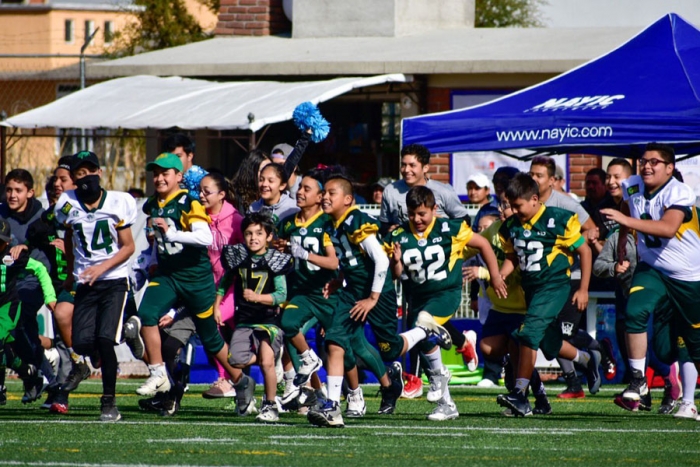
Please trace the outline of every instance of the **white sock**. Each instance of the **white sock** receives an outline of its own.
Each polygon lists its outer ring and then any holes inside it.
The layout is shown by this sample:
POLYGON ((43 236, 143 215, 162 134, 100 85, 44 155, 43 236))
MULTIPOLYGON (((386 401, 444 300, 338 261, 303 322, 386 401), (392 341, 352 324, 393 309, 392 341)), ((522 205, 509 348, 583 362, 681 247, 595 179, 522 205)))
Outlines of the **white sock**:
POLYGON ((327 376, 328 392, 328 399, 335 402, 339 402, 341 394, 342 389, 342 385, 344 377, 342 376, 327 376))
POLYGON ((161 363, 159 364, 150 364, 148 365, 149 373, 152 375, 162 375, 166 373, 166 370, 165 363, 161 363))
POLYGON ((590 355, 586 352, 581 350, 577 350, 576 358, 573 361, 584 366, 587 366, 590 359, 590 355))
POLYGON ((427 333, 424 329, 416 327, 410 330, 400 334, 407 342, 408 347, 406 352, 410 351, 414 346, 427 337, 427 333))
POLYGON ((683 362, 681 366, 680 373, 681 377, 683 394, 682 398, 684 402, 694 404, 694 395, 696 387, 696 383, 698 378, 698 371, 693 362, 683 362))
POLYGON ((519 391, 524 394, 525 394, 529 385, 530 381, 529 379, 523 378, 517 378, 516 380, 515 389, 519 391))
POLYGON ((310 354, 311 350, 310 348, 308 349, 300 354, 299 354, 301 358, 305 358, 310 354))
POLYGON ((434 370, 442 370, 443 366, 441 358, 441 353, 439 349, 436 349, 435 351, 429 354, 424 354, 425 359, 427 360, 429 369, 434 370))
POLYGON ((293 380, 296 374, 296 372, 293 368, 288 371, 285 371, 284 374, 284 379, 287 380, 293 380))
POLYGON ((449 390, 449 387, 447 387, 444 392, 443 397, 440 401, 450 405, 454 404, 453 400, 451 398, 449 390))
POLYGON ((645 372, 646 366, 646 358, 638 359, 633 359, 629 359, 630 368, 641 371, 644 375, 645 372))

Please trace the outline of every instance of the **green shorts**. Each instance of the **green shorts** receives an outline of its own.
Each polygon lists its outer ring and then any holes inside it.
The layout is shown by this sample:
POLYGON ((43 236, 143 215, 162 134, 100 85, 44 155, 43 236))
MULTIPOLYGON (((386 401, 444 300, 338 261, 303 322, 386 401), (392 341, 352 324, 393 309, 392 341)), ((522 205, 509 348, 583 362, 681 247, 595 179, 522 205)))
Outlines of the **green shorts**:
POLYGON ((557 318, 569 296, 570 290, 570 283, 567 278, 566 282, 542 285, 536 288, 524 287, 525 297, 528 308, 523 323, 518 330, 513 333, 513 337, 521 344, 536 350, 541 349, 546 358, 552 359, 558 356, 563 340, 561 327, 559 326, 557 318))
POLYGON ((694 362, 700 362, 700 310, 697 306, 697 301, 700 296, 700 282, 681 281, 670 278, 645 263, 639 263, 634 273, 627 308, 626 329, 628 333, 635 334, 647 332, 648 323, 653 314, 659 314, 654 317, 654 328, 655 338, 661 341, 654 346, 662 350, 664 346, 673 346, 678 337, 682 338, 686 346, 690 359, 694 362))
POLYGON ((656 357, 665 364, 670 365, 677 361, 684 362, 691 361, 689 353, 684 340, 680 335, 679 330, 680 321, 678 315, 674 312, 674 308, 670 301, 664 301, 653 313, 652 333, 650 338, 656 357))
POLYGON ((451 290, 443 291, 432 296, 425 297, 413 296, 410 301, 409 307, 408 324, 410 329, 414 326, 419 312, 425 311, 431 314, 439 324, 443 324, 449 320, 459 308, 462 298, 462 292, 461 287, 451 290))
POLYGON ((392 362, 400 357, 403 350, 404 342, 402 337, 398 334, 399 326, 397 314, 398 309, 396 292, 392 285, 391 290, 382 292, 376 306, 369 312, 367 320, 375 337, 381 358, 385 362, 392 362))
POLYGON ((180 281, 170 276, 157 274, 149 283, 138 310, 138 315, 144 326, 157 326, 159 318, 164 315, 177 303, 183 305, 194 321, 196 329, 205 350, 212 354, 217 353, 225 344, 219 332, 213 316, 213 307, 215 296, 215 290, 213 276, 209 275, 206 280, 194 281, 180 281))
POLYGON ((308 295, 298 295, 293 298, 285 305, 281 320, 281 328, 287 337, 292 337, 298 334, 308 321, 315 318, 320 322, 324 329, 329 329, 333 323, 333 316, 337 303, 337 296, 333 295, 326 300, 321 294, 310 294, 308 295))
POLYGON ((74 304, 75 286, 71 293, 63 288, 56 290, 57 294, 57 298, 56 303, 67 303, 74 304))
MULTIPOLYGON (((0 307, 0 345, 4 345, 4 344, 12 341, 12 338, 8 339, 11 333, 16 327, 20 317, 21 311, 21 302, 17 301, 13 301, 5 304, 0 307)), ((2 371, 4 371, 3 367, 2 371)))

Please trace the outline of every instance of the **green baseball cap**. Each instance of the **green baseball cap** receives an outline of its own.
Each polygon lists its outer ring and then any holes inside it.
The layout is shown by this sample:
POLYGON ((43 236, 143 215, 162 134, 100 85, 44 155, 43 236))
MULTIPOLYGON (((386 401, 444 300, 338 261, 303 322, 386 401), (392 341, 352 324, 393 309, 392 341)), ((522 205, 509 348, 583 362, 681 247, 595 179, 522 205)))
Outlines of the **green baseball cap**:
POLYGON ((180 159, 177 155, 168 152, 164 152, 157 157, 154 161, 149 162, 146 166, 146 171, 153 171, 157 167, 165 169, 174 169, 179 172, 183 172, 183 167, 182 163, 180 159))

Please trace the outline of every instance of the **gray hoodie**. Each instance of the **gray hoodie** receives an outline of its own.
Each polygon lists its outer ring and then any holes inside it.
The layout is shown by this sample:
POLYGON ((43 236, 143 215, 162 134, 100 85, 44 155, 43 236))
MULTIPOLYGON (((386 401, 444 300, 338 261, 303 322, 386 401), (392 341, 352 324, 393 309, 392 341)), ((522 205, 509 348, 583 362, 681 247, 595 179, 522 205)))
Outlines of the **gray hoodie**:
POLYGON ((619 231, 614 231, 608 238, 603 248, 593 264, 593 274, 598 277, 603 278, 615 278, 620 284, 624 294, 628 297, 633 274, 637 264, 637 251, 634 237, 630 234, 627 235, 626 255, 625 260, 629 261, 630 265, 627 271, 622 274, 616 275, 615 270, 615 266, 618 261, 617 246, 619 235, 619 231))

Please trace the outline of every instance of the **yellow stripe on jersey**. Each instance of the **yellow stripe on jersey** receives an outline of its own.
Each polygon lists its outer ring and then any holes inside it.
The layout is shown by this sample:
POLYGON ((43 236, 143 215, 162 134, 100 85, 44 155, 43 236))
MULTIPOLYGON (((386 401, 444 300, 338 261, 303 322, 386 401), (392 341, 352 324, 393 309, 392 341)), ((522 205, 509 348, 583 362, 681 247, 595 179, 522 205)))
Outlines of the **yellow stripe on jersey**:
POLYGON ((325 247, 329 247, 333 246, 332 242, 328 233, 324 233, 323 236, 323 246, 325 247))
POLYGON ((211 220, 202 204, 197 200, 193 200, 191 203, 189 212, 184 212, 181 217, 181 223, 182 227, 186 230, 191 231, 191 225, 196 222, 205 222, 210 225, 211 220))
POLYGON ((433 318, 437 324, 442 326, 454 316, 454 314, 444 317, 441 317, 433 316, 433 318))
MULTIPOLYGON (((550 267, 558 255, 563 255, 567 257, 570 265, 573 265, 573 257, 570 253, 570 251, 580 246, 584 240, 580 232, 581 228, 577 215, 573 214, 569 219, 564 234, 562 235, 558 235, 554 245, 550 254, 546 257, 548 266, 549 264, 550 267)), ((570 276, 570 271, 567 272, 570 276)))
POLYGON ((544 204, 541 204, 539 209, 537 213, 528 221, 523 223, 521 223, 523 228, 527 230, 532 230, 534 226, 543 214, 546 208, 544 204))
POLYGON ((682 241, 682 237, 686 231, 694 232, 697 237, 700 238, 700 221, 698 217, 698 213, 696 208, 691 207, 692 214, 690 220, 681 224, 675 236, 677 239, 682 241))
POLYGON ((169 196, 164 200, 162 200, 156 196, 156 200, 159 207, 162 208, 164 207, 171 201, 179 195, 188 193, 188 191, 183 189, 180 189, 175 192, 169 196))
POLYGON ((424 239, 428 238, 434 226, 436 221, 436 217, 433 218, 430 224, 426 229, 426 230, 422 232, 418 232, 412 222, 409 222, 409 227, 411 232, 417 240, 424 239))
POLYGON ((643 286, 636 286, 631 288, 629 293, 631 296, 631 294, 645 289, 644 288, 643 286))
POLYGON ((198 314, 196 314, 196 317, 200 319, 205 319, 211 316, 213 316, 213 306, 207 310, 198 314))
POLYGON ((354 244, 358 245, 367 238, 373 235, 377 235, 378 231, 378 226, 370 223, 362 224, 359 229, 355 230, 349 237, 350 242, 354 244))
POLYGON ((468 243, 470 242, 474 235, 472 229, 463 221, 460 226, 460 230, 458 231, 457 235, 452 237, 450 257, 448 265, 448 270, 451 271, 454 267, 456 262, 464 257, 464 253, 468 243))
POLYGON ((334 229, 338 229, 340 226, 350 214, 359 209, 360 208, 356 205, 352 205, 354 206, 349 207, 345 212, 338 220, 334 222, 334 229))
POLYGON ((321 216, 325 213, 321 210, 320 210, 310 218, 304 222, 301 221, 299 217, 300 212, 296 214, 294 218, 294 222, 296 227, 308 227, 321 216))

